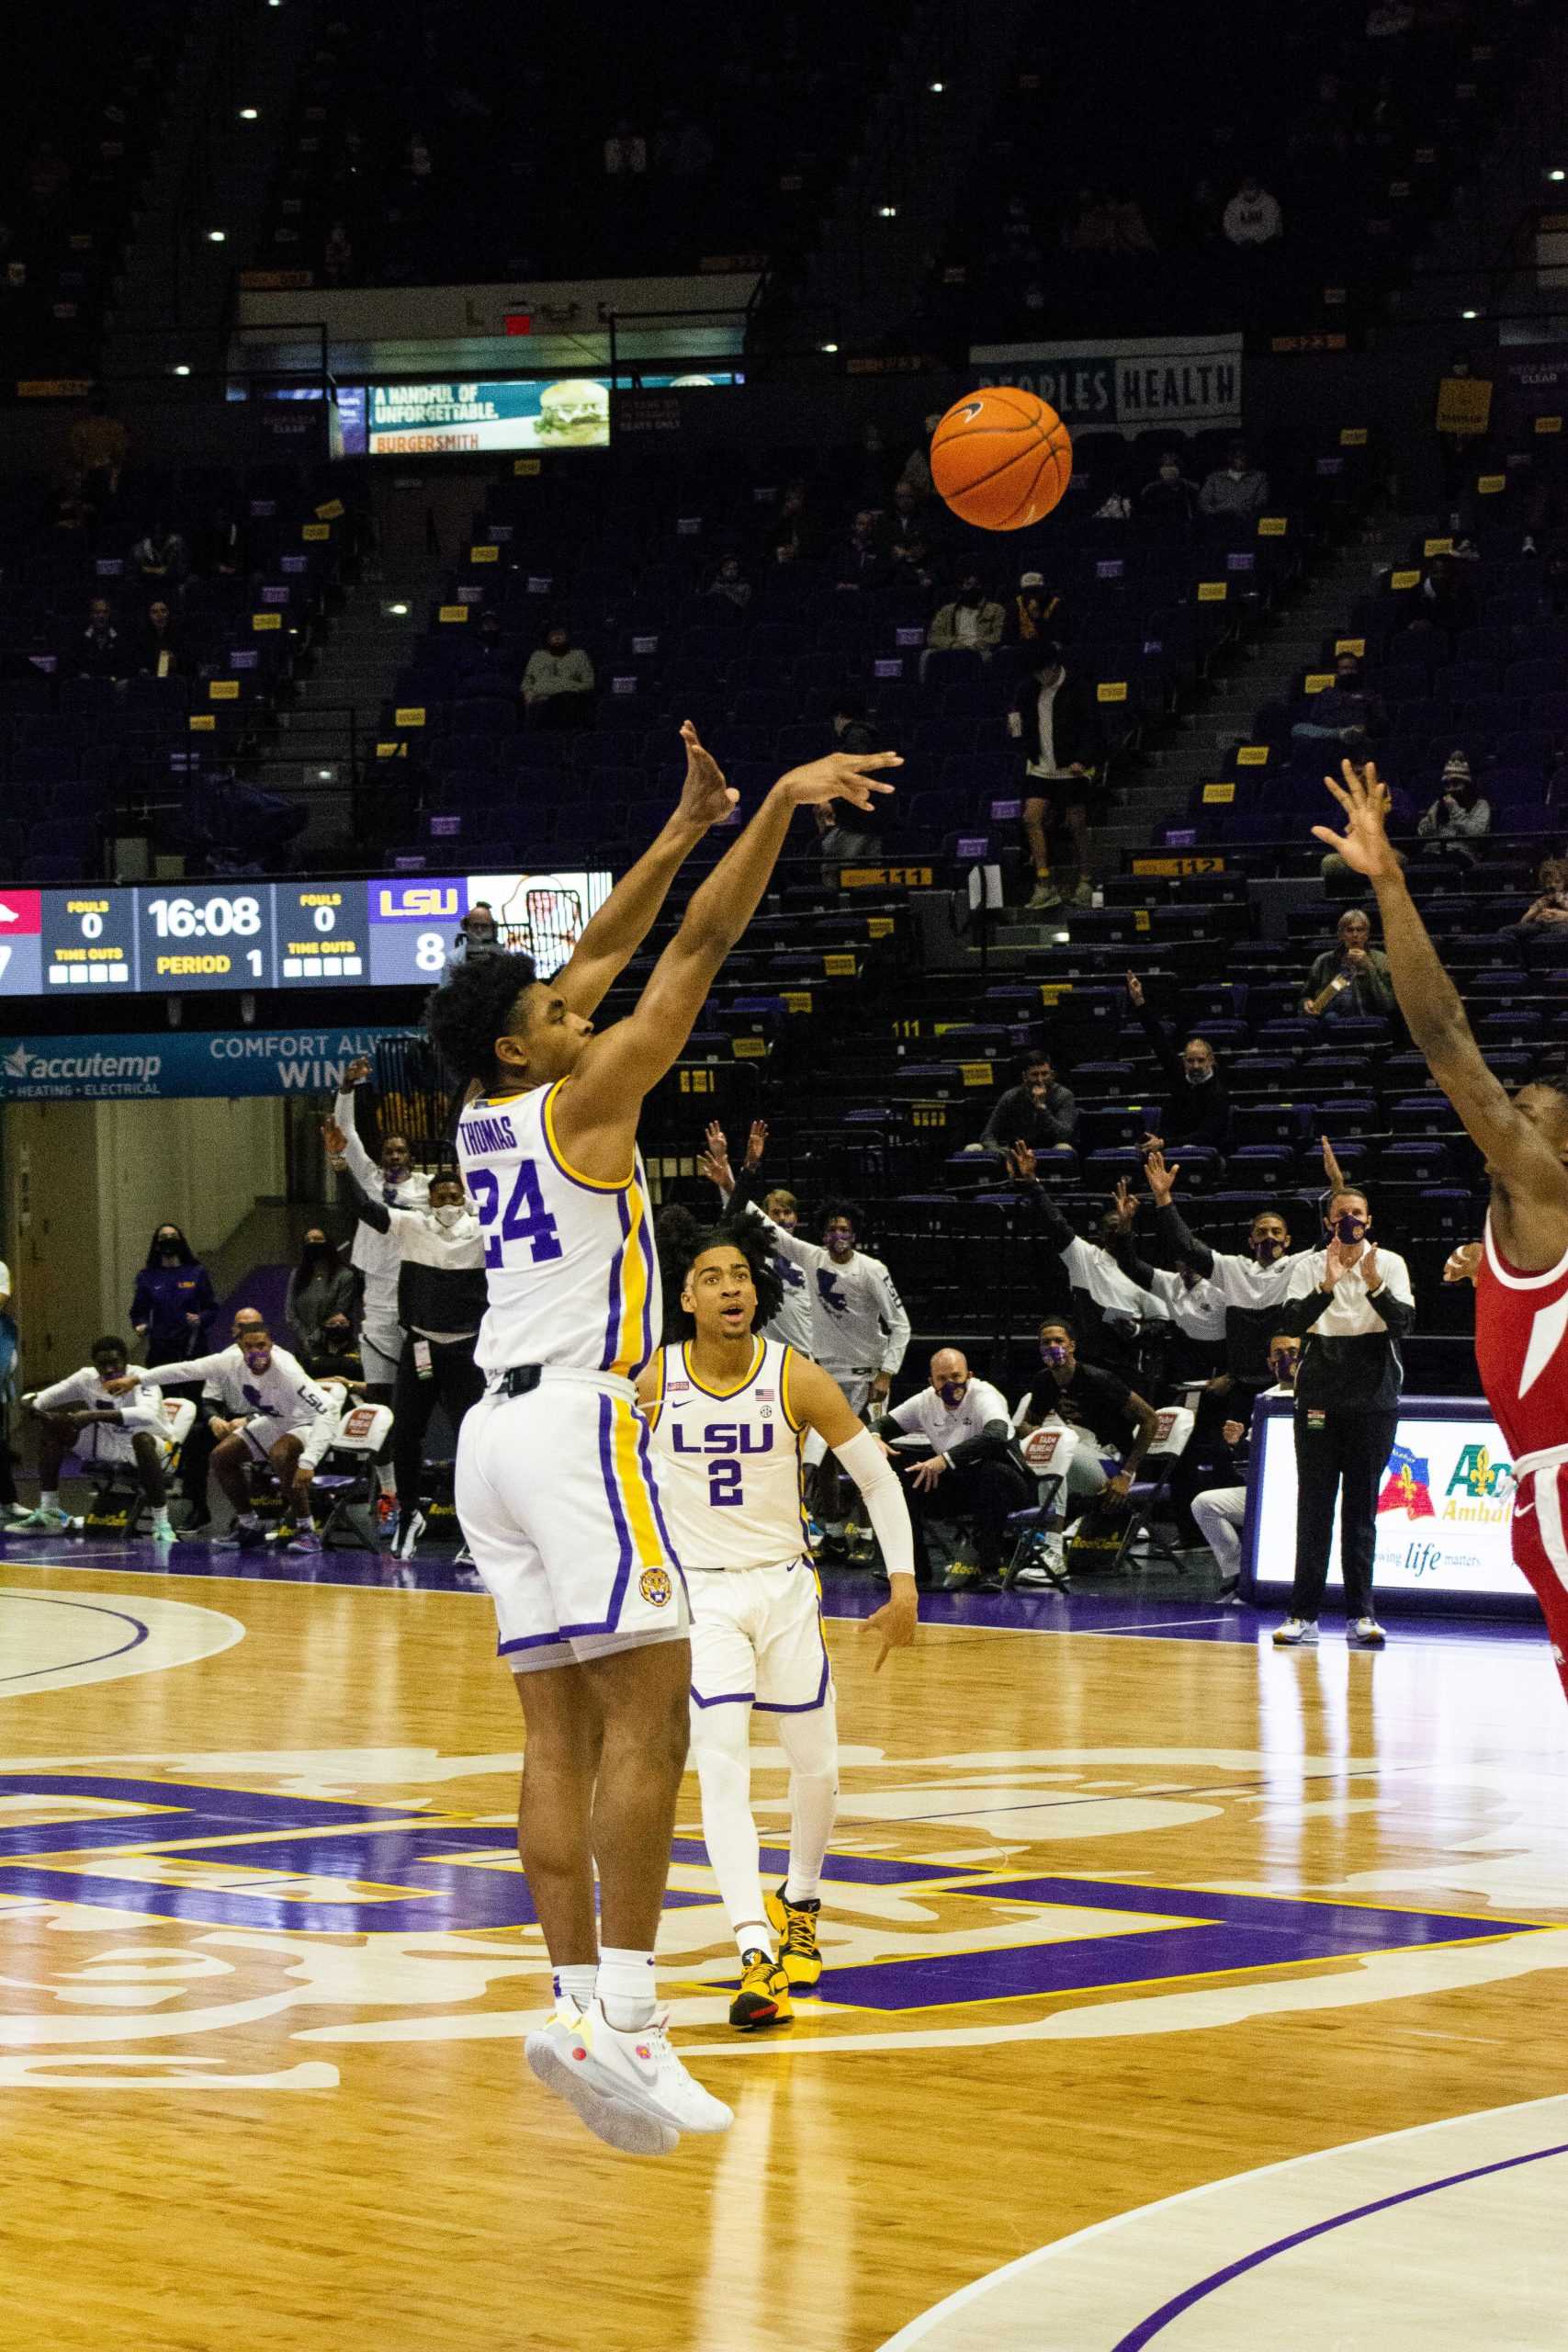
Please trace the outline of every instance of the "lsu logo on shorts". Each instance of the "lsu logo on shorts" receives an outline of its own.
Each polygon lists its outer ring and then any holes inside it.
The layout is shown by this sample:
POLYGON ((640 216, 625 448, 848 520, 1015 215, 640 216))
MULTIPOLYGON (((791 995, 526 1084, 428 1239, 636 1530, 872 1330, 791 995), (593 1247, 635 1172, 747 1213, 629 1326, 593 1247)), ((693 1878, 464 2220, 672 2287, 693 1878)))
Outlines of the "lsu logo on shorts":
POLYGON ((671 1600, 673 1589, 670 1574, 663 1567, 652 1567, 643 1572, 639 1581, 639 1590, 642 1597, 651 1607, 661 1608, 671 1600))

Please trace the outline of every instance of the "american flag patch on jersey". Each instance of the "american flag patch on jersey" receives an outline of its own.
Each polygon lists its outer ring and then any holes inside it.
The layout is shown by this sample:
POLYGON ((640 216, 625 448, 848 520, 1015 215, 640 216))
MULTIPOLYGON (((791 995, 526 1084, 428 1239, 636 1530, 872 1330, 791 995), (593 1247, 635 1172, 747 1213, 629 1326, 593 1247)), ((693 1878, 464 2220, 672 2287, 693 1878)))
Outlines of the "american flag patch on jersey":
POLYGON ((774 1390, 770 1387, 758 1387, 755 1391, 756 1397, 761 1402, 772 1402, 774 1398, 774 1390))

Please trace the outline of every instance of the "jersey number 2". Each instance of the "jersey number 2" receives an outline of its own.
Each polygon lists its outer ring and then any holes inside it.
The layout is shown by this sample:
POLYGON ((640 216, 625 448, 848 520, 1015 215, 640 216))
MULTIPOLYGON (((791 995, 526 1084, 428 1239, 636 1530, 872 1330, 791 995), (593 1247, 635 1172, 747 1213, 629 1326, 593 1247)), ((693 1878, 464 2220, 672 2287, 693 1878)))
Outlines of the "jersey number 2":
POLYGON ((739 1506, 743 1503, 741 1465, 734 1460, 710 1461, 708 1465, 710 1506, 715 1508, 739 1506))
POLYGON ((556 1223, 546 1209, 535 1162, 526 1159, 519 1163, 516 1180, 497 1232, 489 1230, 495 1226, 500 1200, 500 1180, 493 1170, 479 1168, 469 1172, 468 1184, 478 1201, 480 1223, 487 1234, 484 1261, 487 1269, 502 1266, 505 1244, 518 1241, 528 1245, 531 1262, 536 1264, 558 1259, 563 1255, 556 1223))

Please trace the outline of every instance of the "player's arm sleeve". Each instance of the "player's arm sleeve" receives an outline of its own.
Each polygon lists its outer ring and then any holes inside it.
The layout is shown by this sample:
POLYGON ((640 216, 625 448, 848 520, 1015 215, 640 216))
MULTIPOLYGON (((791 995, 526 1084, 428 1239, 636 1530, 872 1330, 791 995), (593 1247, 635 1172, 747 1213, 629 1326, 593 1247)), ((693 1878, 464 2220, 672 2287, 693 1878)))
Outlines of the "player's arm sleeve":
POLYGON ((379 1192, 382 1179, 357 1133, 355 1096, 352 1089, 340 1089, 334 1105, 334 1122, 343 1131, 345 1141, 345 1159, 348 1169, 356 1184, 369 1195, 379 1192))
POLYGON ((879 1285, 882 1294, 879 1313, 887 1333, 880 1370, 892 1374, 900 1369, 913 1332, 909 1317, 891 1277, 884 1267, 879 1285))
POLYGON ((168 1424, 163 1410, 162 1392, 154 1383, 143 1382, 139 1388, 119 1401, 119 1425, 132 1434, 148 1432, 161 1439, 168 1437, 168 1424))
POLYGON ((915 1575, 912 1529, 908 1506, 897 1476, 871 1432, 862 1427, 848 1440, 832 1447, 836 1457, 854 1481, 866 1504, 867 1514, 889 1576, 915 1575))
POLYGON ((36 1409, 45 1413, 68 1409, 83 1401, 84 1386, 82 1372, 77 1372, 35 1394, 32 1401, 36 1409))
POLYGON ((1187 1265, 1201 1277, 1214 1278, 1217 1262, 1215 1253, 1190 1231, 1180 1213, 1173 1204, 1159 1208, 1156 1213, 1156 1226, 1162 1247, 1180 1263, 1187 1265))
POLYGON ((810 1272, 830 1262, 830 1256, 824 1247, 803 1239, 778 1224, 752 1201, 746 1204, 748 1213, 758 1219, 767 1229, 773 1247, 779 1255, 810 1272))
POLYGON ((199 1380, 219 1380, 225 1367, 225 1351, 162 1365, 145 1367, 141 1375, 143 1383, 157 1385, 189 1385, 199 1380))

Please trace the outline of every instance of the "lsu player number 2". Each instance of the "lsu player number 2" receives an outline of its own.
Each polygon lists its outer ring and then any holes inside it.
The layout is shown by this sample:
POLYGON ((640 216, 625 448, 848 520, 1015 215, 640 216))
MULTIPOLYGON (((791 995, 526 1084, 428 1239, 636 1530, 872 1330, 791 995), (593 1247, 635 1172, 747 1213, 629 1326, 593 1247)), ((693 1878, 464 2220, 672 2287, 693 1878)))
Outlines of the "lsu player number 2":
POLYGON ((535 1160, 525 1159, 519 1162, 513 1188, 503 1213, 500 1212, 501 1182, 495 1170, 473 1166, 468 1172, 468 1186, 476 1200, 480 1224, 486 1235, 484 1261, 487 1269, 518 1264, 525 1248, 530 1263, 538 1264, 559 1259, 563 1253, 556 1222, 547 1210, 535 1160))

